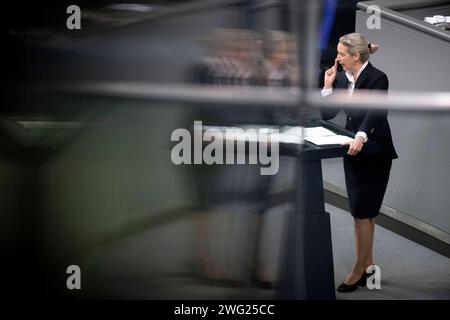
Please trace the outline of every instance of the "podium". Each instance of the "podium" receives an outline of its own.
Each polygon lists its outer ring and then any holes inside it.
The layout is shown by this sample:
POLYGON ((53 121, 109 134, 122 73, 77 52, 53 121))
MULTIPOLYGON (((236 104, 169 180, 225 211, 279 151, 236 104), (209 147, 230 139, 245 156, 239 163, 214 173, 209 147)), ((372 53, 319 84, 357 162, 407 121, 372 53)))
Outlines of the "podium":
MULTIPOLYGON (((302 143, 279 142, 279 156, 295 157, 295 185, 291 192, 289 201, 294 204, 293 210, 289 212, 284 244, 282 247, 280 283, 280 289, 276 298, 282 299, 323 300, 330 300, 335 299, 335 290, 333 260, 331 230, 329 213, 325 212, 321 159, 343 157, 347 152, 349 146, 335 145, 314 145, 306 140, 302 143)), ((313 127, 322 126, 337 134, 353 137, 354 134, 330 122, 322 120, 314 120, 307 123, 304 127, 313 127)), ((265 128, 262 124, 257 128, 265 128)))
MULTIPOLYGON (((280 153, 296 157, 295 176, 296 183, 293 192, 294 210, 289 213, 284 249, 281 264, 281 285, 278 299, 325 300, 335 300, 335 289, 332 244, 331 230, 329 213, 325 212, 321 159, 342 157, 346 154, 348 146, 332 145, 317 146, 306 141, 303 145, 299 145, 296 154, 291 151, 292 146, 286 145, 280 145, 280 153)), ((352 136, 353 134, 336 125, 327 121, 320 120, 306 124, 306 127, 323 126, 338 134, 352 136)))

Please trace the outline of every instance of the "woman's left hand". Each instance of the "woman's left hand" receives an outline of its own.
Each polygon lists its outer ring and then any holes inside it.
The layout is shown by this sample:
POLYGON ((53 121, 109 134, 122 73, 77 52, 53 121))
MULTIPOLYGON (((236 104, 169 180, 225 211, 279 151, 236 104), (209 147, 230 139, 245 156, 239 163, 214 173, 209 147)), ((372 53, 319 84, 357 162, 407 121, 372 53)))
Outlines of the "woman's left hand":
POLYGON ((342 144, 344 145, 348 145, 350 146, 348 151, 347 154, 353 156, 359 153, 361 150, 363 146, 364 142, 364 138, 359 136, 354 139, 355 140, 342 144))

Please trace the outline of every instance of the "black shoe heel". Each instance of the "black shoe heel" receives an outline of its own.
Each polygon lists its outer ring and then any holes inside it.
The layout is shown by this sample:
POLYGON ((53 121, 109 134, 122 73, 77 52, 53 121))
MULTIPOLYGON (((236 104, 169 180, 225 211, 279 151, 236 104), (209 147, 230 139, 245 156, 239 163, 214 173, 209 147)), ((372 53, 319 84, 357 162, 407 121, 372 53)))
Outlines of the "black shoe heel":
POLYGON ((359 287, 357 286, 366 287, 367 273, 364 272, 358 281, 357 281, 353 284, 345 284, 345 282, 343 282, 338 286, 337 291, 341 293, 350 292, 354 291, 359 287))

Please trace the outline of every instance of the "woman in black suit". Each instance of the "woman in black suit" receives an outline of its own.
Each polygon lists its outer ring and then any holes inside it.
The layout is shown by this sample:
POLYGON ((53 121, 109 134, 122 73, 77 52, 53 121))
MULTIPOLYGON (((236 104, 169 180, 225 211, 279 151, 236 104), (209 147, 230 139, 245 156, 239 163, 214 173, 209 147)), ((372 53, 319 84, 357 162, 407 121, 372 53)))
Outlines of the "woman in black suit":
MULTIPOLYGON (((365 286, 367 277, 366 270, 368 266, 373 265, 373 243, 375 223, 374 219, 380 210, 389 178, 392 162, 397 156, 392 140, 390 129, 387 118, 387 110, 345 110, 347 116, 346 129, 355 133, 355 139, 349 143, 349 149, 347 154, 344 158, 344 166, 346 185, 350 206, 351 213, 354 218, 356 257, 352 270, 344 281, 338 288, 338 292, 347 292, 355 290, 359 286, 365 286)), ((374 90, 388 90, 389 83, 386 74, 372 66, 368 57, 377 50, 379 45, 369 43, 360 33, 351 33, 340 38, 337 47, 338 54, 334 66, 325 72, 322 96, 330 95, 334 89, 347 89, 350 95, 355 90, 365 89, 374 90), (337 63, 342 66, 344 72, 337 72, 337 63)), ((322 116, 325 120, 333 118, 340 111, 336 109, 321 109, 322 116)))

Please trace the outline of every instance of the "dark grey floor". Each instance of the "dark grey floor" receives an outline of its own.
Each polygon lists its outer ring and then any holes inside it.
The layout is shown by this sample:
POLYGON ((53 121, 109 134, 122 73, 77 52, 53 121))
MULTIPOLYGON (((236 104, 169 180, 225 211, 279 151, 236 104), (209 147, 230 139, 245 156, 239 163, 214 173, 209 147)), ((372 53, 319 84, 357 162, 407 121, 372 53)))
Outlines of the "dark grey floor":
MULTIPOLYGON (((381 269, 381 290, 358 289, 355 293, 337 294, 337 299, 441 299, 450 299, 450 259, 436 253, 413 242, 399 236, 384 228, 376 226, 374 249, 375 264, 379 265, 381 269)), ((327 204, 325 209, 331 213, 331 218, 335 272, 336 281, 342 281, 352 264, 354 255, 353 244, 352 219, 349 213, 327 204)))
MULTIPOLYGON (((239 299, 243 298, 270 299, 275 297, 276 291, 258 289, 253 286, 234 287, 217 283, 206 282, 192 275, 191 264, 197 248, 195 244, 197 223, 189 217, 171 223, 150 231, 140 233, 96 250, 87 256, 86 263, 97 283, 105 283, 104 292, 107 297, 118 298, 159 299, 239 299)), ((360 299, 378 300, 383 299, 450 299, 450 259, 397 235, 377 225, 375 239, 375 263, 381 267, 381 290, 361 288, 352 293, 342 294, 337 293, 337 299, 347 300, 360 299)), ((247 240, 248 214, 240 214, 236 211, 232 214, 217 215, 213 220, 214 236, 205 239, 215 252, 215 259, 230 266, 235 269, 248 267, 248 254, 250 249, 245 247, 247 240)), ((352 218, 349 213, 327 204, 325 209, 330 213, 332 232, 335 276, 336 285, 342 281, 351 267, 354 255, 352 218)), ((269 276, 275 278, 277 273, 280 242, 283 226, 283 212, 287 208, 279 206, 266 214, 261 245, 261 262, 269 276)))

